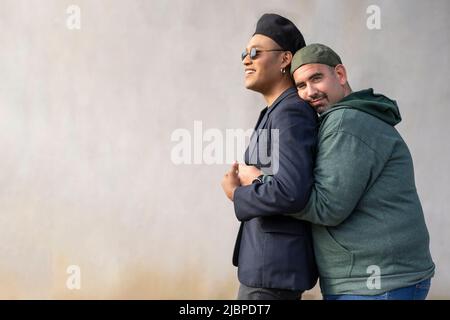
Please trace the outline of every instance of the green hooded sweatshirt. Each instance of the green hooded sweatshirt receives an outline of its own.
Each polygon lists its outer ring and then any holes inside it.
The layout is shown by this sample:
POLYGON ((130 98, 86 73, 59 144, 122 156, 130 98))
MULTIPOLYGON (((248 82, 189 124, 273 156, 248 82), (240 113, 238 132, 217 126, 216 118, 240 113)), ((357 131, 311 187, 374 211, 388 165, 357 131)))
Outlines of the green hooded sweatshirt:
POLYGON ((346 294, 369 295, 377 295, 391 290, 413 285, 434 275, 434 267, 429 248, 429 237, 420 201, 416 190, 412 158, 406 144, 394 126, 402 120, 396 102, 382 95, 374 94, 372 89, 351 93, 320 116, 319 145, 314 172, 315 180, 309 202, 302 212, 293 215, 297 218, 312 222, 315 255, 320 275, 320 285, 324 295, 346 294))

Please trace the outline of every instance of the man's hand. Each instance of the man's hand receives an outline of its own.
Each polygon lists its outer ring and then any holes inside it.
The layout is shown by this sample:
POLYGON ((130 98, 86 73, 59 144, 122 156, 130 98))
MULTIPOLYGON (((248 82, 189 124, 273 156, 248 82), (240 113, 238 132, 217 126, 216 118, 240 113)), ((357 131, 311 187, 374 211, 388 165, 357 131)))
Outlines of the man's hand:
POLYGON ((254 179, 256 179, 258 176, 263 174, 261 170, 254 166, 248 166, 244 164, 239 164, 239 171, 238 176, 242 185, 244 186, 251 185, 254 179))
POLYGON ((239 165, 238 163, 234 163, 231 167, 230 171, 227 172, 223 178, 222 183, 222 187, 227 197, 232 201, 233 201, 234 193, 235 189, 241 185, 238 175, 239 165))

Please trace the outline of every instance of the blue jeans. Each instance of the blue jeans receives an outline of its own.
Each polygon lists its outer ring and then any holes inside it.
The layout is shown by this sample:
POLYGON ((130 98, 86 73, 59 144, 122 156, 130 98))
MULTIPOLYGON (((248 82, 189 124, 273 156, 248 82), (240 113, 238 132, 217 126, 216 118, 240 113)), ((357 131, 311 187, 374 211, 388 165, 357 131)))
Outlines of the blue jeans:
POLYGON ((379 295, 346 295, 348 294, 340 295, 325 295, 323 300, 425 300, 429 291, 431 282, 430 279, 428 279, 414 285, 389 291, 379 295))

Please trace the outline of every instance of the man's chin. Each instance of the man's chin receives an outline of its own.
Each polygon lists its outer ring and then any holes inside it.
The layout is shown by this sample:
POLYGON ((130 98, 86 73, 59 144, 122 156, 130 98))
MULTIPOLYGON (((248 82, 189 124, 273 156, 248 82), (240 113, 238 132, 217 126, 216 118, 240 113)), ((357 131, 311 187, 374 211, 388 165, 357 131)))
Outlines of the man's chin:
POLYGON ((245 82, 245 84, 244 84, 246 89, 254 91, 259 92, 257 84, 256 86, 255 83, 251 82, 245 82))
POLYGON ((314 106, 314 108, 318 114, 321 114, 328 110, 328 106, 326 105, 321 105, 317 106, 314 106))

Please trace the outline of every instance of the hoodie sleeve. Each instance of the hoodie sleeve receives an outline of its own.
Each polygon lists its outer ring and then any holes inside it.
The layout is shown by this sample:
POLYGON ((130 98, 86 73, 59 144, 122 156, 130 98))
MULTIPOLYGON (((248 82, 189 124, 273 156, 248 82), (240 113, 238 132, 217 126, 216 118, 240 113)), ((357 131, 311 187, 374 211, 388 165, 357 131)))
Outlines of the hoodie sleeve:
POLYGON ((370 186, 372 182, 381 170, 383 161, 381 160, 379 155, 358 137, 350 133, 339 131, 335 131, 320 139, 314 174, 315 181, 312 190, 312 192, 307 204, 303 210, 293 215, 295 218, 308 221, 315 224, 327 226, 336 226, 343 222, 352 212, 365 192, 370 186))

